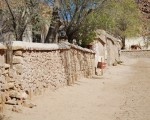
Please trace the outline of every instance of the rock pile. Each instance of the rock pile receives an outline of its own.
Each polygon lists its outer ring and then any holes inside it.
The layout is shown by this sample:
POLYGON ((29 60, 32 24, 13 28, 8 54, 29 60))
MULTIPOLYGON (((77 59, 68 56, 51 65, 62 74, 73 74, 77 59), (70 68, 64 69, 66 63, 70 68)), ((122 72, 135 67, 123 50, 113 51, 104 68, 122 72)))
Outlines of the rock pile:
POLYGON ((16 78, 12 75, 15 73, 11 70, 13 69, 10 69, 10 65, 8 64, 3 64, 5 65, 0 67, 1 73, 0 79, 1 91, 0 103, 1 105, 1 111, 3 111, 4 104, 13 105, 21 105, 25 99, 26 100, 28 97, 29 99, 29 95, 26 90, 25 92, 22 87, 22 84, 21 83, 17 83, 14 78, 16 78))

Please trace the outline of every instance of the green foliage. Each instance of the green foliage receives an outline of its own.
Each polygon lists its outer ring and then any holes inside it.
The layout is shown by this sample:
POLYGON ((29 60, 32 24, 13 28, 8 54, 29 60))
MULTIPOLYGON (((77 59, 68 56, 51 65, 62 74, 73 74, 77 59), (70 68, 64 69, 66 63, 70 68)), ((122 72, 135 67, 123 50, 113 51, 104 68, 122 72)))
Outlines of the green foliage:
MULTIPOLYGON (((40 35, 41 26, 43 26, 46 22, 45 18, 42 16, 41 12, 40 5, 42 5, 42 1, 41 3, 40 0, 4 0, 4 1, 3 5, 5 6, 2 12, 3 12, 3 25, 2 29, 3 33, 6 33, 11 31, 13 33, 16 40, 21 40, 22 42, 23 35, 25 32, 28 25, 32 25, 33 38, 36 34, 40 35)), ((46 10, 47 10, 45 6, 44 6, 46 10)))
POLYGON ((66 32, 67 36, 69 40, 71 43, 74 38, 78 40, 83 39, 81 40, 85 42, 83 43, 89 43, 91 39, 92 40, 95 35, 94 30, 96 29, 97 25, 98 24, 94 22, 95 16, 94 14, 97 8, 103 6, 103 5, 107 0, 73 0, 63 0, 61 1, 60 12, 60 17, 64 20, 64 24, 65 28, 64 29, 66 32))
POLYGON ((107 3, 108 4, 104 6, 100 13, 101 18, 100 19, 105 26, 102 26, 102 28, 112 33, 116 36, 120 38, 122 38, 122 36, 129 37, 134 36, 140 33, 141 24, 140 17, 140 13, 137 4, 136 5, 135 0, 115 0, 117 1, 112 0, 111 1, 107 3))
POLYGON ((83 1, 78 2, 80 3, 75 3, 78 1, 71 1, 72 3, 67 2, 65 7, 62 8, 68 12, 64 12, 68 14, 65 15, 63 14, 64 16, 64 20, 67 20, 66 25, 66 32, 70 31, 73 29, 77 30, 78 31, 73 31, 74 33, 74 37, 78 40, 82 39, 83 43, 86 44, 91 43, 95 36, 95 32, 93 32, 97 29, 103 29, 109 32, 110 33, 115 34, 113 35, 121 39, 122 39, 126 37, 134 36, 140 33, 141 25, 140 27, 141 22, 139 18, 140 14, 138 7, 134 0, 107 0, 101 5, 96 5, 94 8, 93 2, 97 2, 98 3, 103 1, 101 0, 97 0, 99 1, 90 1, 89 4, 86 4, 86 8, 82 11, 79 10, 75 11, 77 6, 80 6, 84 5, 82 3, 83 1), (87 14, 91 7, 89 7, 87 6, 91 4, 92 8, 92 11, 90 11, 90 14, 87 14), (74 8, 74 12, 72 12, 72 9, 74 8), (71 4, 73 7, 70 7, 71 4), (68 19, 69 16, 69 21, 68 19))
POLYGON ((77 38, 78 40, 82 40, 82 46, 85 46, 92 42, 94 38, 96 35, 95 30, 97 29, 98 25, 95 21, 95 18, 93 13, 88 16, 87 17, 80 26, 79 31, 77 33, 77 38))

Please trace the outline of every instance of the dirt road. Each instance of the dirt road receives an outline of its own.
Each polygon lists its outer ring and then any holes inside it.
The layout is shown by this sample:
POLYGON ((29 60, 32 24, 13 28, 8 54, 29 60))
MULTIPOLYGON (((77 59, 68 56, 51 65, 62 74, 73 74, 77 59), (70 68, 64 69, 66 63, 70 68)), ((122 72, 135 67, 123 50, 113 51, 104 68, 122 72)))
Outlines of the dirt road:
POLYGON ((134 60, 131 60, 124 63, 125 64, 114 67, 107 68, 107 71, 102 78, 96 79, 97 78, 91 79, 87 79, 79 80, 75 85, 67 87, 61 88, 55 91, 48 91, 44 94, 40 96, 34 97, 32 102, 38 106, 32 109, 28 108, 24 108, 22 113, 13 113, 7 110, 7 115, 9 115, 11 120, 150 120, 150 59, 138 59, 134 60))

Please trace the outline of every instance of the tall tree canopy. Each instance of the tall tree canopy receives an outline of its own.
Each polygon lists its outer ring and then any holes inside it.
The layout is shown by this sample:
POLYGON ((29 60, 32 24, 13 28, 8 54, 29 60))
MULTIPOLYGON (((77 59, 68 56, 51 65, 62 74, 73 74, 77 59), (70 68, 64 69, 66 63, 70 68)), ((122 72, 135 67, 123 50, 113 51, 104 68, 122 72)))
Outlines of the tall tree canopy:
POLYGON ((45 10, 42 10, 42 4, 40 0, 2 0, 1 13, 3 17, 2 16, 3 21, 2 30, 3 34, 10 32, 12 32, 13 33, 16 40, 18 40, 22 41, 23 37, 23 33, 24 34, 26 29, 28 25, 32 25, 33 39, 35 34, 35 37, 40 28, 41 29, 42 24, 45 23, 45 16, 43 16, 45 12, 43 12, 47 10, 47 7, 44 7, 45 10))
MULTIPOLYGON (((90 25, 91 21, 87 19, 92 13, 96 11, 96 9, 101 8, 107 0, 72 0, 54 0, 53 3, 54 9, 53 7, 54 12, 53 10, 54 15, 52 20, 52 28, 51 28, 48 30, 52 32, 49 32, 49 33, 47 37, 46 41, 53 42, 53 40, 48 40, 51 39, 55 39, 56 35, 56 33, 54 33, 58 31, 59 18, 62 22, 63 20, 63 26, 64 26, 62 30, 65 31, 69 42, 72 42, 72 40, 77 38, 81 35, 78 34, 80 33, 84 30, 83 29, 87 31, 87 35, 88 33, 87 29, 88 30, 90 31, 93 26, 90 25), (55 5, 55 3, 59 3, 61 5, 59 6, 55 5), (51 33, 55 34, 55 36, 54 37, 51 33), (89 24, 84 24, 87 22, 89 24), (58 12, 56 11, 57 9, 58 11, 58 12), (54 19, 55 22, 53 22, 54 19), (55 25, 55 29, 54 27, 55 25)), ((48 2, 52 2, 51 0, 48 2)), ((91 34, 90 32, 89 34, 91 34)))
POLYGON ((138 7, 138 6, 135 1, 136 0, 119 0, 113 1, 115 0, 110 0, 103 8, 103 10, 100 10, 100 17, 99 19, 103 25, 102 26, 101 24, 102 28, 111 33, 115 36, 122 40, 123 47, 121 48, 124 49, 125 49, 125 41, 126 37, 134 36, 140 34, 141 29, 140 13, 138 7))
POLYGON ((90 42, 94 39, 96 29, 103 29, 111 33, 115 36, 121 39, 123 44, 123 48, 125 48, 125 38, 136 34, 140 31, 141 27, 140 28, 139 10, 135 1, 136 0, 22 0, 24 4, 24 5, 17 7, 11 7, 10 1, 6 0, 2 0, 6 3, 7 9, 2 13, 7 12, 8 14, 10 19, 6 19, 6 27, 8 27, 8 25, 7 21, 10 21, 10 27, 14 32, 17 40, 21 40, 24 31, 27 25, 28 24, 32 24, 33 33, 35 33, 32 35, 39 34, 38 32, 40 28, 45 22, 42 16, 43 14, 44 13, 40 14, 40 10, 38 3, 42 2, 40 1, 44 1, 49 5, 50 5, 52 9, 52 13, 45 13, 48 14, 52 14, 52 18, 50 19, 49 20, 49 27, 47 36, 45 38, 44 42, 47 43, 51 43, 58 42, 57 38, 59 31, 65 31, 67 37, 69 42, 72 42, 74 38, 75 40, 76 38, 77 42, 81 40, 86 44, 90 42))

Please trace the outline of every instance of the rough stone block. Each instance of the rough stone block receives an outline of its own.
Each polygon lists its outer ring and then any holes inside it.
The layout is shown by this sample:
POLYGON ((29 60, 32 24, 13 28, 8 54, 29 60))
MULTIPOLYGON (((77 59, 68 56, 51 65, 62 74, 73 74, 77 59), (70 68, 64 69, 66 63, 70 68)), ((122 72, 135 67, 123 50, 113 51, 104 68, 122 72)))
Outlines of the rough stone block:
POLYGON ((8 90, 8 85, 7 84, 3 84, 1 88, 1 90, 8 90))
POLYGON ((23 56, 23 52, 21 51, 15 51, 14 54, 16 56, 23 56))
POLYGON ((28 103, 28 101, 23 101, 22 106, 30 108, 36 107, 37 106, 31 103, 28 103))
POLYGON ((9 100, 5 102, 5 104, 12 105, 16 105, 17 103, 17 102, 14 98, 13 100, 9 100))
POLYGON ((4 62, 0 61, 0 68, 3 68, 4 66, 4 62))
POLYGON ((8 64, 4 64, 4 68, 7 69, 11 68, 10 67, 10 65, 8 64))
POLYGON ((0 67, 0 77, 3 73, 3 71, 0 67))
POLYGON ((5 74, 5 79, 7 82, 11 82, 12 77, 11 79, 8 74, 5 74))
POLYGON ((6 76, 2 75, 0 77, 0 83, 4 83, 3 84, 6 82, 5 77, 6 76))
POLYGON ((8 83, 8 88, 10 89, 14 89, 15 85, 12 81, 11 83, 8 83))
POLYGON ((22 74, 23 70, 23 66, 21 64, 18 64, 14 65, 14 67, 17 73, 22 74))
POLYGON ((15 71, 13 69, 9 69, 8 73, 9 77, 13 78, 15 71))
POLYGON ((22 92, 21 91, 20 96, 22 99, 27 99, 28 97, 27 93, 26 92, 22 92))
POLYGON ((10 69, 6 69, 5 71, 4 69, 3 75, 4 75, 8 74, 9 70, 10 69))
POLYGON ((23 58, 20 56, 14 56, 13 59, 13 64, 19 64, 23 63, 23 58))
POLYGON ((13 90, 9 92, 9 97, 14 98, 16 98, 17 94, 17 91, 13 90))

